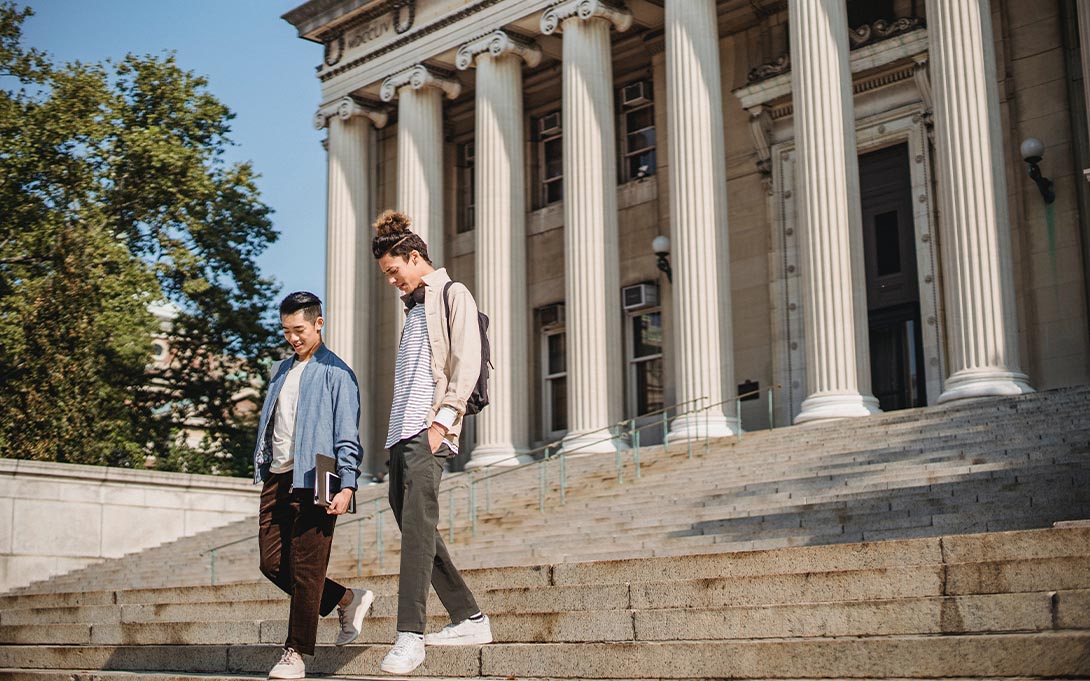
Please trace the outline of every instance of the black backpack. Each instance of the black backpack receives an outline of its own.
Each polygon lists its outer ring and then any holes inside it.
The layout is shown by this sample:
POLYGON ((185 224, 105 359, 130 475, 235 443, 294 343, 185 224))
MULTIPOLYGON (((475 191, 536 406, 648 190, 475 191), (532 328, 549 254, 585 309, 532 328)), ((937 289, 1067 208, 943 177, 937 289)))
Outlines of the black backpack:
MULTIPOLYGON (((487 384, 491 366, 490 355, 490 346, 487 334, 489 319, 487 315, 478 311, 478 319, 481 342, 481 367, 479 377, 472 393, 466 403, 466 414, 476 414, 489 405, 488 388, 487 384)), ((451 337, 450 304, 448 292, 454 281, 448 281, 445 285, 443 291, 443 298, 445 307, 448 329, 448 345, 451 337)))

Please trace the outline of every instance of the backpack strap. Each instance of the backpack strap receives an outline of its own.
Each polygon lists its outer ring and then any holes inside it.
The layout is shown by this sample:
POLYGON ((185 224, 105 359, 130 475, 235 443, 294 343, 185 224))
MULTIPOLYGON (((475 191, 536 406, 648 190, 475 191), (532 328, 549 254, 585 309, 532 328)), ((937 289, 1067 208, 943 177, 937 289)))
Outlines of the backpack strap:
POLYGON ((446 319, 448 332, 448 345, 450 345, 452 341, 452 333, 451 310, 448 291, 454 283, 453 279, 444 285, 443 292, 443 298, 446 315, 446 319))

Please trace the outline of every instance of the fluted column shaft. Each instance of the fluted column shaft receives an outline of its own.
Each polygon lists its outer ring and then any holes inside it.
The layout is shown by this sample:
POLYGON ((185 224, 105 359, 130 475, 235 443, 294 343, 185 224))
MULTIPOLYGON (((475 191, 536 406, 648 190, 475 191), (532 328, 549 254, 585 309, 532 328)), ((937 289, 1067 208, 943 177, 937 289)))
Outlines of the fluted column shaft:
POLYGON ((359 383, 361 408, 359 425, 361 441, 369 448, 372 429, 370 405, 372 378, 370 333, 366 332, 372 318, 371 288, 370 222, 373 214, 369 192, 372 161, 370 150, 371 120, 364 116, 333 116, 328 119, 328 169, 326 287, 325 313, 328 321, 323 334, 325 343, 354 370, 359 383))
POLYGON ((1031 392, 1027 377, 1020 372, 1018 341, 1010 249, 1010 229, 990 5, 986 0, 927 1, 932 72, 938 180, 942 187, 941 244, 951 374, 946 380, 940 402, 962 398, 1031 392))
POLYGON ((622 419, 623 410, 621 319, 616 192, 616 167, 610 22, 595 15, 585 19, 577 16, 563 21, 563 149, 565 240, 565 277, 567 318, 569 433, 565 446, 568 450, 594 451, 615 449, 613 443, 590 444, 608 435, 598 431, 622 419))
MULTIPOLYGON (((673 260, 674 329, 677 401, 691 408, 718 404, 735 392, 734 382, 724 135, 717 22, 715 0, 667 0, 665 21, 669 194, 673 260)), ((736 433, 740 426, 733 416, 734 404, 724 404, 705 414, 678 417, 670 426, 669 440, 724 436, 736 433)))
POLYGON ((478 301, 481 310, 490 316, 494 371, 490 382, 491 404, 476 419, 477 443, 473 451, 472 466, 481 466, 496 462, 517 463, 512 457, 528 449, 528 401, 525 374, 528 365, 526 253, 522 81, 521 58, 512 54, 493 55, 485 53, 477 57, 475 167, 476 176, 476 261, 478 301))
POLYGON ((845 0, 791 0, 790 5, 792 79, 798 166, 798 220, 800 232, 807 394, 796 423, 866 415, 878 411, 877 400, 871 395, 865 281, 862 252, 862 225, 845 0))
POLYGON ((443 197, 443 173, 442 94, 438 88, 430 87, 415 88, 408 84, 398 90, 398 119, 397 208, 411 217, 414 231, 426 240, 431 261, 439 265, 444 262, 443 197))

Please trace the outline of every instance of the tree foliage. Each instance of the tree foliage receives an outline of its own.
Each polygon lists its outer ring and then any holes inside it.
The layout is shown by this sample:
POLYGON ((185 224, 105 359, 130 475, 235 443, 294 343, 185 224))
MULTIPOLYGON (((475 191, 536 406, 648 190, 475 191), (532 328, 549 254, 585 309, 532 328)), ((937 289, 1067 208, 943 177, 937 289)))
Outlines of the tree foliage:
POLYGON ((128 56, 115 63, 54 65, 44 53, 21 46, 21 25, 31 11, 0 2, 0 456, 141 467, 150 453, 159 467, 196 472, 246 473, 253 441, 254 414, 238 408, 239 399, 254 398, 276 343, 276 331, 267 320, 276 287, 259 273, 255 259, 277 237, 249 164, 228 164, 224 158, 233 114, 208 91, 206 79, 179 68, 173 56, 128 56), (151 337, 167 332, 172 352, 170 365, 150 371, 151 337), (148 311, 150 303, 172 301, 180 312, 167 329, 148 311), (185 446, 182 436, 186 430, 205 433, 201 447, 185 446))

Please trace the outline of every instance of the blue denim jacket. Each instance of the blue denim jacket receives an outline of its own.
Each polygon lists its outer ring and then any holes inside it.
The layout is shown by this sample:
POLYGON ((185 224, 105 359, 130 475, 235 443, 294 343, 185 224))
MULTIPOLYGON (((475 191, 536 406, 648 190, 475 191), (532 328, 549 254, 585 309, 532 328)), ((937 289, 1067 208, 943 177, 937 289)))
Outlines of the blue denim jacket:
MULTIPOLYGON (((356 488, 359 469, 363 454, 358 429, 360 410, 358 381, 351 369, 323 344, 319 347, 303 370, 300 383, 293 444, 294 468, 293 485, 299 488, 314 488, 316 453, 334 457, 343 487, 356 488)), ((272 459, 271 435, 277 400, 293 359, 280 361, 273 369, 270 385, 262 410, 255 453, 255 484, 267 479, 272 459)))

